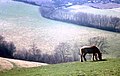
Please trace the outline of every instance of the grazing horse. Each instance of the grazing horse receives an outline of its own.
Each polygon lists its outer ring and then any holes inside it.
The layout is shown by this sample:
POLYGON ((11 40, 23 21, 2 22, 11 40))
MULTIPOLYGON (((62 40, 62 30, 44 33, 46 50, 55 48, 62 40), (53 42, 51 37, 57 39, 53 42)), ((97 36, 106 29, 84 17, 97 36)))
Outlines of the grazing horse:
POLYGON ((94 57, 95 55, 95 59, 98 60, 97 58, 97 54, 100 61, 101 59, 102 61, 102 54, 99 49, 95 46, 83 46, 82 48, 81 46, 80 52, 81 58, 81 62, 83 62, 83 57, 86 62, 86 60, 85 56, 88 52, 89 54, 93 53, 93 60, 94 62, 94 57))

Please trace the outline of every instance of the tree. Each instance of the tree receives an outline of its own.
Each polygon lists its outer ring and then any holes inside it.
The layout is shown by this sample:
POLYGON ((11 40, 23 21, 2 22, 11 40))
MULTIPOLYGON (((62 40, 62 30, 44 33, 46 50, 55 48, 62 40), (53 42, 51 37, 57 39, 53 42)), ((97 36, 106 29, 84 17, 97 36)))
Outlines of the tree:
POLYGON ((38 48, 35 43, 36 42, 33 42, 30 49, 29 50, 30 55, 29 53, 29 59, 35 61, 41 61, 42 60, 41 57, 42 59, 41 54, 41 50, 39 49, 38 48))
POLYGON ((100 51, 103 53, 107 54, 109 52, 105 51, 105 47, 106 48, 110 47, 107 45, 107 39, 104 37, 98 36, 96 37, 91 38, 88 40, 89 44, 90 45, 94 45, 98 47, 99 47, 100 51))
POLYGON ((111 22, 110 22, 112 25, 113 29, 117 31, 118 29, 119 31, 118 27, 119 27, 120 18, 115 17, 111 17, 111 22))
POLYGON ((71 48, 70 45, 67 43, 61 43, 55 48, 54 52, 55 51, 54 57, 56 58, 55 61, 56 59, 56 63, 67 62, 71 61, 71 55, 72 57, 71 52, 71 50, 70 52, 71 48))
MULTIPOLYGON (((72 57, 73 61, 79 61, 80 59, 80 52, 79 45, 76 43, 75 43, 72 48, 72 52, 73 58, 72 57)), ((80 45, 81 45, 81 44, 80 43, 80 45)))
POLYGON ((9 42, 5 41, 4 37, 2 36, 0 36, 0 56, 4 57, 13 58, 13 54, 16 50, 16 48, 13 42, 9 42))

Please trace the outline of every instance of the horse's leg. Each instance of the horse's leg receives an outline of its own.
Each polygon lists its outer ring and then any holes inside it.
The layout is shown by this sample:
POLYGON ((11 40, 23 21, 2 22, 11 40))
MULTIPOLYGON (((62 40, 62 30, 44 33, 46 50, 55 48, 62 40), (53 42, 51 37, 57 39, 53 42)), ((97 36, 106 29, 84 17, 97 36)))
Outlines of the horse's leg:
POLYGON ((85 57, 86 53, 84 53, 83 57, 85 61, 87 61, 85 57))
POLYGON ((94 54, 93 52, 93 62, 94 60, 95 52, 94 54))
POLYGON ((81 62, 83 62, 83 54, 81 54, 81 62))
POLYGON ((98 61, 97 57, 97 53, 95 53, 95 57, 96 61, 98 61))

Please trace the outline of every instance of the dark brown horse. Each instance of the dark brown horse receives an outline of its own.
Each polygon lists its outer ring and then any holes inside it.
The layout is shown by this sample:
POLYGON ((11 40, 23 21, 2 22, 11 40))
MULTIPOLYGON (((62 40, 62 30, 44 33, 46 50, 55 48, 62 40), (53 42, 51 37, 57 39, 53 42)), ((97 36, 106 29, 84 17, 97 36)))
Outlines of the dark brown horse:
POLYGON ((85 57, 85 56, 87 53, 91 54, 92 52, 93 56, 93 62, 94 60, 94 56, 97 61, 98 59, 96 58, 99 58, 99 60, 102 60, 102 54, 99 49, 95 46, 83 46, 82 48, 81 46, 80 52, 81 58, 81 62, 83 62, 83 57, 85 61, 87 61, 85 57))

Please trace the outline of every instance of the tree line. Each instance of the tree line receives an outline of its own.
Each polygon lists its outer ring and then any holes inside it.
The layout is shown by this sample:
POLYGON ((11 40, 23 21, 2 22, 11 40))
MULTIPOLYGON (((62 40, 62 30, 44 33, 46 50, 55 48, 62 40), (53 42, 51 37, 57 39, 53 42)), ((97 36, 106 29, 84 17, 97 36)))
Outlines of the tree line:
POLYGON ((62 21, 76 24, 90 27, 93 27, 105 30, 117 32, 120 32, 120 18, 116 17, 103 15, 97 14, 92 14, 88 13, 80 12, 75 13, 70 11, 71 10, 63 9, 57 9, 53 7, 48 7, 50 8, 46 7, 41 7, 40 10, 42 16, 50 19, 62 21))
POLYGON ((120 0, 12 0, 15 1, 23 2, 35 5, 40 6, 44 4, 48 4, 51 3, 58 7, 66 6, 67 7, 73 5, 79 4, 90 3, 104 3, 102 4, 111 3, 116 3, 120 4, 120 0), (70 3, 72 4, 69 4, 70 3))
POLYGON ((30 49, 27 49, 23 48, 22 50, 18 50, 18 51, 14 53, 14 58, 19 59, 31 61, 41 62, 46 63, 53 64, 66 62, 79 61, 79 49, 75 50, 75 48, 73 48, 70 44, 66 43, 60 43, 60 44, 56 46, 52 53, 53 54, 46 53, 42 53, 42 49, 41 51, 35 44, 32 45, 30 49))
POLYGON ((74 6, 74 4, 78 4, 91 3, 105 3, 103 4, 108 3, 120 3, 120 0, 51 0, 53 1, 55 5, 59 6, 63 6, 64 4, 64 6, 69 3, 72 3, 74 6))
POLYGON ((120 18, 116 17, 109 16, 103 15, 88 14, 86 14, 88 13, 78 13, 74 15, 75 19, 75 23, 82 25, 89 26, 89 27, 93 27, 105 30, 117 32, 120 32, 120 18))

